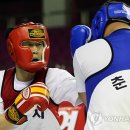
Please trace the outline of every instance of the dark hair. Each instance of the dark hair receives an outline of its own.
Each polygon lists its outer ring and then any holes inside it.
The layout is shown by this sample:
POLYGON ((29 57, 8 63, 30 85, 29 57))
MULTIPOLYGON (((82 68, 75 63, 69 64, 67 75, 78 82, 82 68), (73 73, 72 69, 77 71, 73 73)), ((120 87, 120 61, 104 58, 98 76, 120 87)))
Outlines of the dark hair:
POLYGON ((11 28, 7 28, 5 32, 5 39, 7 39, 10 33, 13 29, 13 27, 11 28))
POLYGON ((7 28, 5 32, 5 39, 7 39, 11 31, 16 28, 24 25, 27 23, 38 24, 42 24, 40 23, 35 23, 31 21, 25 20, 23 20, 17 23, 17 24, 10 28, 7 28))
POLYGON ((22 19, 15 23, 17 24, 12 27, 6 29, 5 34, 5 39, 7 39, 10 33, 14 28, 15 27, 23 23, 31 22, 27 19, 26 18, 22 19))

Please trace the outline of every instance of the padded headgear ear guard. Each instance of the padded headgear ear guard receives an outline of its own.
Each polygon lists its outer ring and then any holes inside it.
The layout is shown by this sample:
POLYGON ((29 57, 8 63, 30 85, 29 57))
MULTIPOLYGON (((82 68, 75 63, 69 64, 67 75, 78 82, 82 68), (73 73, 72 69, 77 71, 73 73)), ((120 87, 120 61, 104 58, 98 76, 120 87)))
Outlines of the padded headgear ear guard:
POLYGON ((110 21, 119 21, 124 22, 129 24, 130 22, 130 7, 125 4, 126 3, 118 2, 108 2, 104 4, 96 14, 92 21, 92 26, 91 26, 93 38, 94 41, 95 39, 103 37, 104 32, 105 28, 110 21))
POLYGON ((10 55, 13 60, 17 65, 18 66, 24 70, 32 73, 37 71, 43 68, 45 69, 47 67, 49 59, 50 47, 49 39, 46 27, 41 24, 30 22, 26 23, 24 23, 18 26, 14 27, 10 33, 9 34, 7 38, 7 45, 8 51, 10 55), (43 59, 42 61, 32 62, 33 56, 30 48, 22 46, 22 42, 27 40, 36 41, 45 41, 46 45, 45 49, 44 50, 42 56, 43 54, 43 59))

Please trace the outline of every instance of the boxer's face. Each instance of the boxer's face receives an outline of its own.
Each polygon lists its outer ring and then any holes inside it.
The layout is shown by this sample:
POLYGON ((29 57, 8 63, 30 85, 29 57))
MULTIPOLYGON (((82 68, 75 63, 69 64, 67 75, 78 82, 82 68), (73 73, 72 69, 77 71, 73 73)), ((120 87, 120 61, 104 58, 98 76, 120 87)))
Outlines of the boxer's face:
POLYGON ((44 41, 37 41, 27 40, 29 41, 24 41, 22 42, 22 46, 25 47, 30 48, 33 56, 32 61, 33 62, 42 61, 43 56, 43 52, 46 46, 46 42, 44 41))

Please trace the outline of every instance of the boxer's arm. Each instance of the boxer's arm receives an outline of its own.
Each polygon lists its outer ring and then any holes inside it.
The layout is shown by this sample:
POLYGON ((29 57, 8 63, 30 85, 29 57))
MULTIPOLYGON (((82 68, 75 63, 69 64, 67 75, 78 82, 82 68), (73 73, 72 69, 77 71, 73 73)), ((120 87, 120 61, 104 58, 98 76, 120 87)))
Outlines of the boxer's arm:
POLYGON ((11 129, 13 126, 13 124, 7 121, 5 117, 5 114, 0 114, 0 130, 11 130, 11 129))
POLYGON ((13 126, 14 125, 10 123, 6 120, 5 116, 4 111, 3 101, 1 97, 0 98, 0 130, 10 130, 13 126))
POLYGON ((80 98, 85 105, 87 105, 86 102, 87 102, 86 99, 86 92, 78 92, 80 98))
POLYGON ((83 71, 82 73, 82 69, 78 60, 77 57, 76 52, 73 59, 73 60, 74 76, 75 74, 76 82, 76 87, 80 98, 86 106, 86 97, 85 82, 86 78, 85 77, 83 71))
POLYGON ((86 100, 85 85, 85 77, 82 71, 82 69, 75 53, 77 52, 75 51, 86 43, 90 42, 91 40, 92 35, 91 30, 88 26, 84 25, 77 25, 73 27, 71 31, 71 38, 70 43, 71 49, 73 56, 73 62, 74 74, 76 78, 76 84, 79 96, 82 101, 86 104, 86 100))

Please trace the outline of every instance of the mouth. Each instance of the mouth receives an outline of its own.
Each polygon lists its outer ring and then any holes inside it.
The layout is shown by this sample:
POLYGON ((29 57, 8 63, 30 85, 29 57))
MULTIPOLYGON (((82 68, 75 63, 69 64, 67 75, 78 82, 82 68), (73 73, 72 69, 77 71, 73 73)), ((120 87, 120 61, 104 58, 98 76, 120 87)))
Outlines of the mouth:
POLYGON ((32 62, 36 62, 40 60, 38 58, 34 58, 33 57, 32 62))

